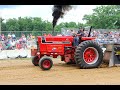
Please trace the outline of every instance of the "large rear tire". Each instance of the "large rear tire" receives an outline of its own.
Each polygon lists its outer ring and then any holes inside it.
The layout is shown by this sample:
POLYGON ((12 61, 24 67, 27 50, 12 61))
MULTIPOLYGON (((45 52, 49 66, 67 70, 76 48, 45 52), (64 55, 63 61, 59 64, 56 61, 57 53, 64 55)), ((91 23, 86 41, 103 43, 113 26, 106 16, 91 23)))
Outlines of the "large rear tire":
POLYGON ((102 62, 103 58, 103 53, 102 48, 98 45, 99 44, 93 41, 85 41, 80 44, 79 45, 76 49, 75 54, 75 59, 77 66, 78 66, 83 69, 91 68, 95 68, 99 67, 102 62))
POLYGON ((39 61, 39 65, 42 70, 47 70, 51 69, 52 65, 53 67, 53 62, 51 58, 47 57, 42 57, 39 61))

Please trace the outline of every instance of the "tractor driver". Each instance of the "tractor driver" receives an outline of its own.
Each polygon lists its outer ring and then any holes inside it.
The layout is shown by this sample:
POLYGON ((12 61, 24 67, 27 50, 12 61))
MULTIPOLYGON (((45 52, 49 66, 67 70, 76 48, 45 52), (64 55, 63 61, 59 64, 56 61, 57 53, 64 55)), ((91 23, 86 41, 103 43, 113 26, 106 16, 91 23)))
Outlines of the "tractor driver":
POLYGON ((74 41, 74 46, 78 46, 81 41, 80 38, 84 36, 84 29, 79 29, 79 30, 75 37, 73 38, 75 38, 74 41))
POLYGON ((77 38, 75 38, 77 34, 77 33, 74 32, 74 30, 70 30, 70 31, 69 35, 72 36, 73 36, 73 46, 76 46, 77 38))

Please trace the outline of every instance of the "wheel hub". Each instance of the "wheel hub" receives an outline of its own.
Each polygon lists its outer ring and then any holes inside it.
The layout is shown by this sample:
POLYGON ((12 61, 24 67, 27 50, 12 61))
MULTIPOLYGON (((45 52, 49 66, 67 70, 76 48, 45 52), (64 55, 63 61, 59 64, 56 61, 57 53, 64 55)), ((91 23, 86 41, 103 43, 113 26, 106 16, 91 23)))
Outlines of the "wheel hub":
POLYGON ((94 63, 98 57, 98 53, 96 49, 91 47, 90 47, 86 49, 85 50, 83 54, 84 61, 89 64, 92 63, 94 63))
POLYGON ((50 67, 50 61, 49 60, 45 60, 43 63, 43 67, 48 68, 50 67))

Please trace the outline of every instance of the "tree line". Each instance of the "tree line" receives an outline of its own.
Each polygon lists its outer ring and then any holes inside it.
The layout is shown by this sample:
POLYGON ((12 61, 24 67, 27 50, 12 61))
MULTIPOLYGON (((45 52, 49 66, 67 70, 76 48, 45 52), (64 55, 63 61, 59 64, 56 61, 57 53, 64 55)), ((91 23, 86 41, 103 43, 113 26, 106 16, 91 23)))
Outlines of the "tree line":
MULTIPOLYGON (((94 10, 93 8, 93 13, 88 15, 84 15, 83 20, 87 21, 86 22, 85 24, 81 23, 69 22, 61 23, 57 25, 56 24, 55 31, 60 31, 62 27, 63 28, 78 28, 88 26, 92 26, 96 29, 119 29, 120 27, 120 5, 102 5, 98 7, 97 6, 94 10)), ((2 25, 1 23, 1 30, 4 31, 52 31, 53 27, 52 29, 52 22, 42 20, 42 18, 40 17, 20 17, 16 18, 11 18, 7 20, 6 21, 5 23, 3 18, 2 17, 1 21, 2 25)))
MULTIPOLYGON (((52 28, 52 23, 51 22, 42 20, 40 17, 25 17, 23 18, 19 17, 18 19, 14 18, 13 19, 9 19, 5 22, 3 22, 4 19, 2 19, 2 27, 2 31, 50 31, 54 28, 52 28)), ((55 30, 58 31, 62 28, 64 27, 67 28, 78 28, 84 25, 81 23, 76 24, 75 22, 68 22, 70 23, 64 22, 66 23, 61 23, 55 27, 55 30)))

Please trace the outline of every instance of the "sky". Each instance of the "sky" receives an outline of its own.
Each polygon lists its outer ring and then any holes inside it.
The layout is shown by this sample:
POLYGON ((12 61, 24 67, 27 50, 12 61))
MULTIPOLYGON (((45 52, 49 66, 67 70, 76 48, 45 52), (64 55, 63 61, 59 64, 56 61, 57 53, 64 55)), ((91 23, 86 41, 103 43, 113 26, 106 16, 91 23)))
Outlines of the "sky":
MULTIPOLYGON (((40 17, 44 20, 48 20, 48 21, 52 22, 53 19, 52 14, 52 9, 53 5, 0 5, 0 16, 6 20, 10 18, 27 17, 25 16, 30 17, 40 17)), ((62 22, 69 22, 84 23, 86 22, 82 20, 83 16, 86 14, 92 14, 93 10, 91 10, 97 7, 97 6, 101 6, 99 5, 73 5, 73 7, 70 11, 66 12, 66 13, 62 19, 61 18, 58 20, 58 24, 62 22)))

